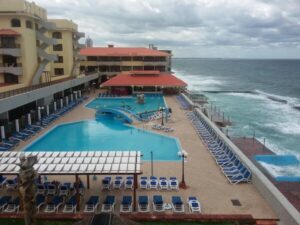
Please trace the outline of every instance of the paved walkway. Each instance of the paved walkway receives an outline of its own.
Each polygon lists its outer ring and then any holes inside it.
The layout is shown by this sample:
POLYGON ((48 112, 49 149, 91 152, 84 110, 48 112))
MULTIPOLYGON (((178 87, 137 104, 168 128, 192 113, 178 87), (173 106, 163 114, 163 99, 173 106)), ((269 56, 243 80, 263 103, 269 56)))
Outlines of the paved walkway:
MULTIPOLYGON (((155 194, 162 194, 166 202, 170 202, 171 195, 181 195, 185 203, 187 197, 191 195, 196 196, 201 201, 203 214, 251 214, 255 218, 273 219, 277 217, 263 198, 256 190, 252 184, 243 184, 231 185, 222 173, 212 157, 199 138, 185 114, 186 111, 182 110, 175 97, 168 97, 165 98, 168 106, 172 108, 172 119, 166 125, 175 129, 173 133, 163 133, 179 138, 182 148, 188 152, 188 157, 185 166, 186 169, 185 176, 188 189, 177 191, 144 191, 138 190, 138 195, 143 194, 147 194, 150 198, 155 194), (230 200, 239 200, 242 206, 234 206, 230 200)), ((56 121, 39 135, 42 134, 55 125, 61 123, 94 118, 95 111, 84 107, 88 100, 92 100, 92 95, 84 104, 79 106, 72 111, 56 121)), ((159 176, 175 176, 181 181, 181 171, 182 165, 180 161, 176 162, 154 162, 154 175, 159 176)), ((111 192, 107 191, 101 191, 101 178, 99 177, 94 181, 91 176, 91 188, 86 195, 94 194, 99 195, 102 202, 105 195, 112 193, 117 196, 117 200, 119 206, 121 195, 130 194, 133 192, 121 190, 111 192)), ((150 176, 151 171, 150 162, 145 161, 143 165, 143 171, 145 176, 150 176)), ((65 181, 67 180, 74 181, 74 177, 64 177, 48 177, 48 180, 57 179, 55 180, 65 181)), ((25 143, 20 144, 18 151, 38 136, 36 136, 25 143)), ((135 125, 145 129, 151 129, 151 127, 140 123, 135 125)), ((81 178, 84 182, 86 177, 82 176, 81 178)), ((160 123, 161 119, 156 122, 160 123)), ((120 210, 118 205, 117 211, 120 210)))

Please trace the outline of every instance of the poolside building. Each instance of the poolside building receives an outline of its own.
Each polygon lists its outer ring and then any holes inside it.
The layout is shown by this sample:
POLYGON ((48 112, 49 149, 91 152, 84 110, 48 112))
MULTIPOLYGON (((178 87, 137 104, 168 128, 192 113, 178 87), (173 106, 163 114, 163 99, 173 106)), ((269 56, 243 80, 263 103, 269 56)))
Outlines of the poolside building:
POLYGON ((108 47, 102 47, 84 48, 80 50, 80 55, 86 56, 85 60, 81 61, 80 66, 80 70, 90 72, 99 71, 103 81, 105 81, 109 78, 116 75, 121 72, 136 70, 141 71, 153 70, 157 70, 161 72, 171 72, 171 51, 167 50, 157 50, 157 48, 149 44, 149 48, 135 47, 116 47, 113 45, 108 45, 108 47))
POLYGON ((122 72, 105 82, 101 84, 101 87, 105 87, 109 88, 109 92, 113 94, 121 95, 125 95, 137 93, 160 93, 171 94, 178 93, 182 89, 184 89, 187 85, 186 83, 172 74, 167 72, 161 72, 157 70, 151 70, 147 71, 134 71, 122 72))

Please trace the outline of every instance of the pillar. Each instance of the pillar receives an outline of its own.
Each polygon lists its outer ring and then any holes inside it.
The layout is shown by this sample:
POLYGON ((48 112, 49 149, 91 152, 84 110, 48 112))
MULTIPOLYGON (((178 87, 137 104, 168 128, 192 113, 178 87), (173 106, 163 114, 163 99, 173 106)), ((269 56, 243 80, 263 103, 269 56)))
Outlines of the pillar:
POLYGON ((63 106, 63 99, 61 97, 60 102, 60 108, 64 107, 63 106))
POLYGON ((81 99, 82 94, 80 89, 78 92, 79 99, 80 97, 81 99))
POLYGON ((16 119, 15 121, 16 131, 19 132, 19 119, 16 119))
POLYGON ((49 110, 49 105, 46 105, 46 111, 48 117, 50 113, 49 110))
POLYGON ((5 139, 5 130, 4 126, 1 126, 1 138, 2 140, 5 139))
POLYGON ((66 105, 69 105, 69 100, 68 96, 64 97, 66 98, 66 105))
POLYGON ((29 112, 27 115, 28 125, 31 125, 32 123, 31 118, 31 114, 29 112))
POLYGON ((70 95, 71 102, 73 102, 73 94, 70 95))
POLYGON ((57 104, 55 100, 54 102, 54 112, 58 111, 57 110, 57 104))
POLYGON ((40 122, 41 118, 41 110, 39 106, 38 108, 38 119, 40 122))

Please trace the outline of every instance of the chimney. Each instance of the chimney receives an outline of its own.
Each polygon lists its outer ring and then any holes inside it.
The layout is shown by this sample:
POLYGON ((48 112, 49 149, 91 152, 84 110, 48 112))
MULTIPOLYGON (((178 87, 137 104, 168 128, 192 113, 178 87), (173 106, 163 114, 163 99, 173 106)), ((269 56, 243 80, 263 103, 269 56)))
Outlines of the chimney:
POLYGON ((109 43, 108 48, 113 48, 115 46, 111 44, 110 45, 109 43))

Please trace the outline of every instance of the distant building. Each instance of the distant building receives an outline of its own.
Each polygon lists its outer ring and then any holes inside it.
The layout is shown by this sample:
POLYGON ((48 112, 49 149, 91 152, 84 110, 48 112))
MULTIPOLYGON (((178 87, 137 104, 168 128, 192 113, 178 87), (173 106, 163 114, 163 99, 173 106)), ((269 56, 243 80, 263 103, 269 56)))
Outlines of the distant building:
POLYGON ((88 48, 92 48, 93 46, 93 41, 88 35, 88 37, 85 42, 85 47, 88 48))
MULTIPOLYGON (((162 72, 171 72, 171 56, 170 52, 162 51, 156 49, 153 45, 149 45, 150 48, 122 47, 114 47, 112 44, 107 47, 101 47, 85 48, 80 50, 80 54, 87 58, 80 63, 80 71, 86 71, 91 72, 95 71, 99 72, 102 77, 108 78, 114 76, 120 72, 129 71, 146 71, 150 71, 156 70, 162 72)), ((102 80, 105 81, 106 79, 102 80)))

